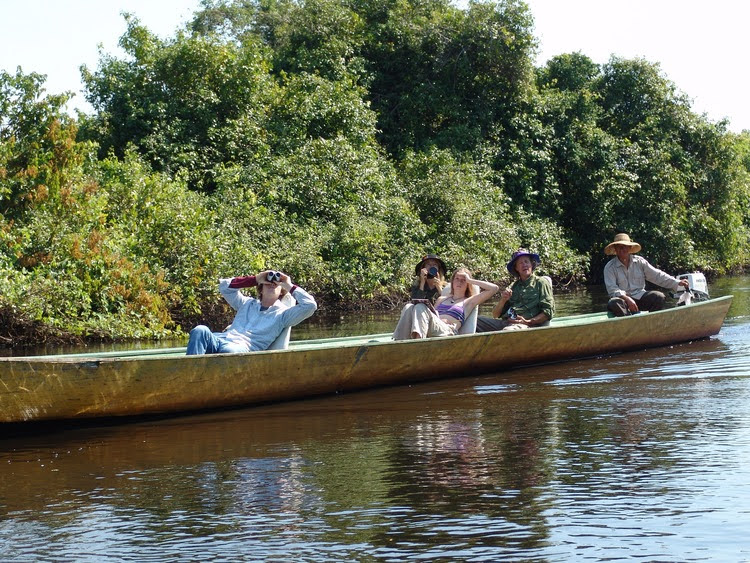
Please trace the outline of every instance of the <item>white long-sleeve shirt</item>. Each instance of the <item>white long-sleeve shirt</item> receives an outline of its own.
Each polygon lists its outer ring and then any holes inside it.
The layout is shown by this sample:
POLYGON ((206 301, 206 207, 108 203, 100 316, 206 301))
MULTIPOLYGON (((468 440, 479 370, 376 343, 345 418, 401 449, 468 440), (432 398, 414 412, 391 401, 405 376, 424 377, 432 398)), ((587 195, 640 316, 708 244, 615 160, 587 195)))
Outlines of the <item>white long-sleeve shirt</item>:
POLYGON ((220 292, 228 303, 236 312, 234 320, 225 333, 218 333, 233 341, 246 344, 251 351, 266 350, 286 327, 296 325, 312 315, 317 310, 317 304, 314 298, 302 288, 294 286, 290 294, 297 302, 294 306, 286 306, 279 299, 272 306, 265 310, 261 310, 261 302, 257 299, 244 295, 239 288, 230 288, 229 285, 233 278, 220 279, 219 288, 220 292))
POLYGON ((645 288, 646 280, 661 287, 676 290, 680 287, 679 280, 654 267, 643 257, 636 255, 630 255, 630 263, 627 269, 616 256, 604 266, 604 281, 606 289, 610 297, 621 297, 626 294, 634 299, 640 299, 646 292, 645 288))

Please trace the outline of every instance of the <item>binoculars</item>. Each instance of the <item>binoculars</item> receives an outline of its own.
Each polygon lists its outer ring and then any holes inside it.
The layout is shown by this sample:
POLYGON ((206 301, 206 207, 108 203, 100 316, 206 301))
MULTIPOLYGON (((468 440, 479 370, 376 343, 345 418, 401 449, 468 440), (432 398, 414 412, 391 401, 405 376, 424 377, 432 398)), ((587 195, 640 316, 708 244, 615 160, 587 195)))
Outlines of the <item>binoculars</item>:
POLYGON ((438 273, 438 271, 437 267, 433 266, 428 269, 427 278, 431 279, 437 277, 438 273))
POLYGON ((515 319, 517 318, 517 314, 514 308, 509 308, 507 312, 508 319, 515 319))
POLYGON ((268 282, 275 282, 277 283, 281 281, 281 272, 275 271, 270 271, 267 273, 266 280, 268 282))

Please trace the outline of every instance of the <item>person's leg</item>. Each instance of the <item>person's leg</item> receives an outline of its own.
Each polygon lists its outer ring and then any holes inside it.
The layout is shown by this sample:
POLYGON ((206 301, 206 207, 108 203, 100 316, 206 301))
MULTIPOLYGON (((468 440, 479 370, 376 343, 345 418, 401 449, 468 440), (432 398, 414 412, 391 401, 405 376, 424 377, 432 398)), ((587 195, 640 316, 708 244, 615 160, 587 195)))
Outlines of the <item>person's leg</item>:
POLYGON ((245 353, 250 351, 250 348, 244 343, 233 342, 222 337, 217 339, 218 341, 218 350, 216 350, 216 353, 245 353))
POLYGON ((454 335, 456 334, 452 326, 444 322, 426 306, 422 304, 418 304, 413 307, 412 312, 414 318, 414 322, 412 328, 412 338, 419 338, 454 335))
POLYGON ((502 331, 511 331, 526 330, 530 328, 530 327, 524 324, 508 324, 507 326, 502 329, 502 331))
POLYGON ((630 314, 627 304, 622 298, 618 297, 612 297, 608 302, 607 306, 607 310, 612 313, 617 317, 621 317, 630 314))
POLYGON ((637 302, 639 309, 643 311, 658 311, 664 309, 666 297, 665 294, 659 291, 647 291, 637 302))
POLYGON ((394 331, 393 336, 393 340, 406 340, 412 338, 412 333, 413 317, 412 310, 414 306, 412 303, 408 303, 403 307, 400 318, 394 331))
MULTIPOLYGON (((409 310, 405 310, 402 316, 406 315, 407 319, 406 326, 399 330, 400 337, 405 334, 408 329, 409 338, 424 338, 430 336, 446 336, 455 334, 453 327, 442 321, 424 304, 412 304, 409 310)), ((394 339, 396 339, 396 334, 394 331, 394 339)))
POLYGON ((499 331, 503 329, 508 325, 507 321, 503 319, 481 316, 480 315, 477 319, 476 333, 486 332, 499 331))
POLYGON ((429 326, 427 334, 428 337, 449 336, 453 336, 457 333, 453 326, 443 321, 435 314, 430 312, 429 321, 429 326))
POLYGON ((199 325, 191 330, 187 347, 187 355, 197 355, 219 353, 219 342, 210 329, 203 325, 199 325))
POLYGON ((434 315, 425 304, 416 304, 411 308, 410 315, 410 338, 425 338, 428 336, 431 319, 434 315))

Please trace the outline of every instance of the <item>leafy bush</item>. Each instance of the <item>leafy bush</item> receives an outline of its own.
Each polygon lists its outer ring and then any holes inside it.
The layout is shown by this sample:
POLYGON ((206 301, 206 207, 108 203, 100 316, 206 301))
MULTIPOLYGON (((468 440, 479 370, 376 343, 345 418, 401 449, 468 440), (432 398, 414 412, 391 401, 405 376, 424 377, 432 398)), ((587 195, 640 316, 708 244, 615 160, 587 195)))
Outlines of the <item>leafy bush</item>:
POLYGON ((571 248, 562 230, 551 222, 521 210, 512 210, 507 195, 490 181, 491 173, 488 168, 475 164, 458 162, 448 151, 433 150, 425 153, 407 155, 402 164, 408 197, 426 227, 425 247, 431 240, 433 250, 444 255, 456 266, 466 265, 476 274, 491 279, 499 280, 509 276, 504 266, 514 250, 523 245, 544 256, 545 272, 558 278, 565 277, 583 281, 586 269, 586 260, 571 248))

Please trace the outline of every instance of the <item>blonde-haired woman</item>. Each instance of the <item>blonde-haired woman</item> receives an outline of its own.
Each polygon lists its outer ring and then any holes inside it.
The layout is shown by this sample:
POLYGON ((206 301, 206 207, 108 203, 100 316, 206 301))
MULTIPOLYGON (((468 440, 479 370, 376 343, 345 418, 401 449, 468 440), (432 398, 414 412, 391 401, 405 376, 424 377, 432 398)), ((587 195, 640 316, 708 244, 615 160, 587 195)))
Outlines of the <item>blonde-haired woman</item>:
POLYGON ((415 300, 405 306, 393 336, 394 340, 401 340, 441 336, 457 335, 461 327, 474 308, 491 298, 500 289, 497 285, 490 282, 473 279, 470 271, 465 268, 458 268, 453 274, 451 281, 451 290, 449 294, 439 297, 433 307, 431 303, 415 300), (474 290, 476 285, 480 289, 478 293, 474 290))

